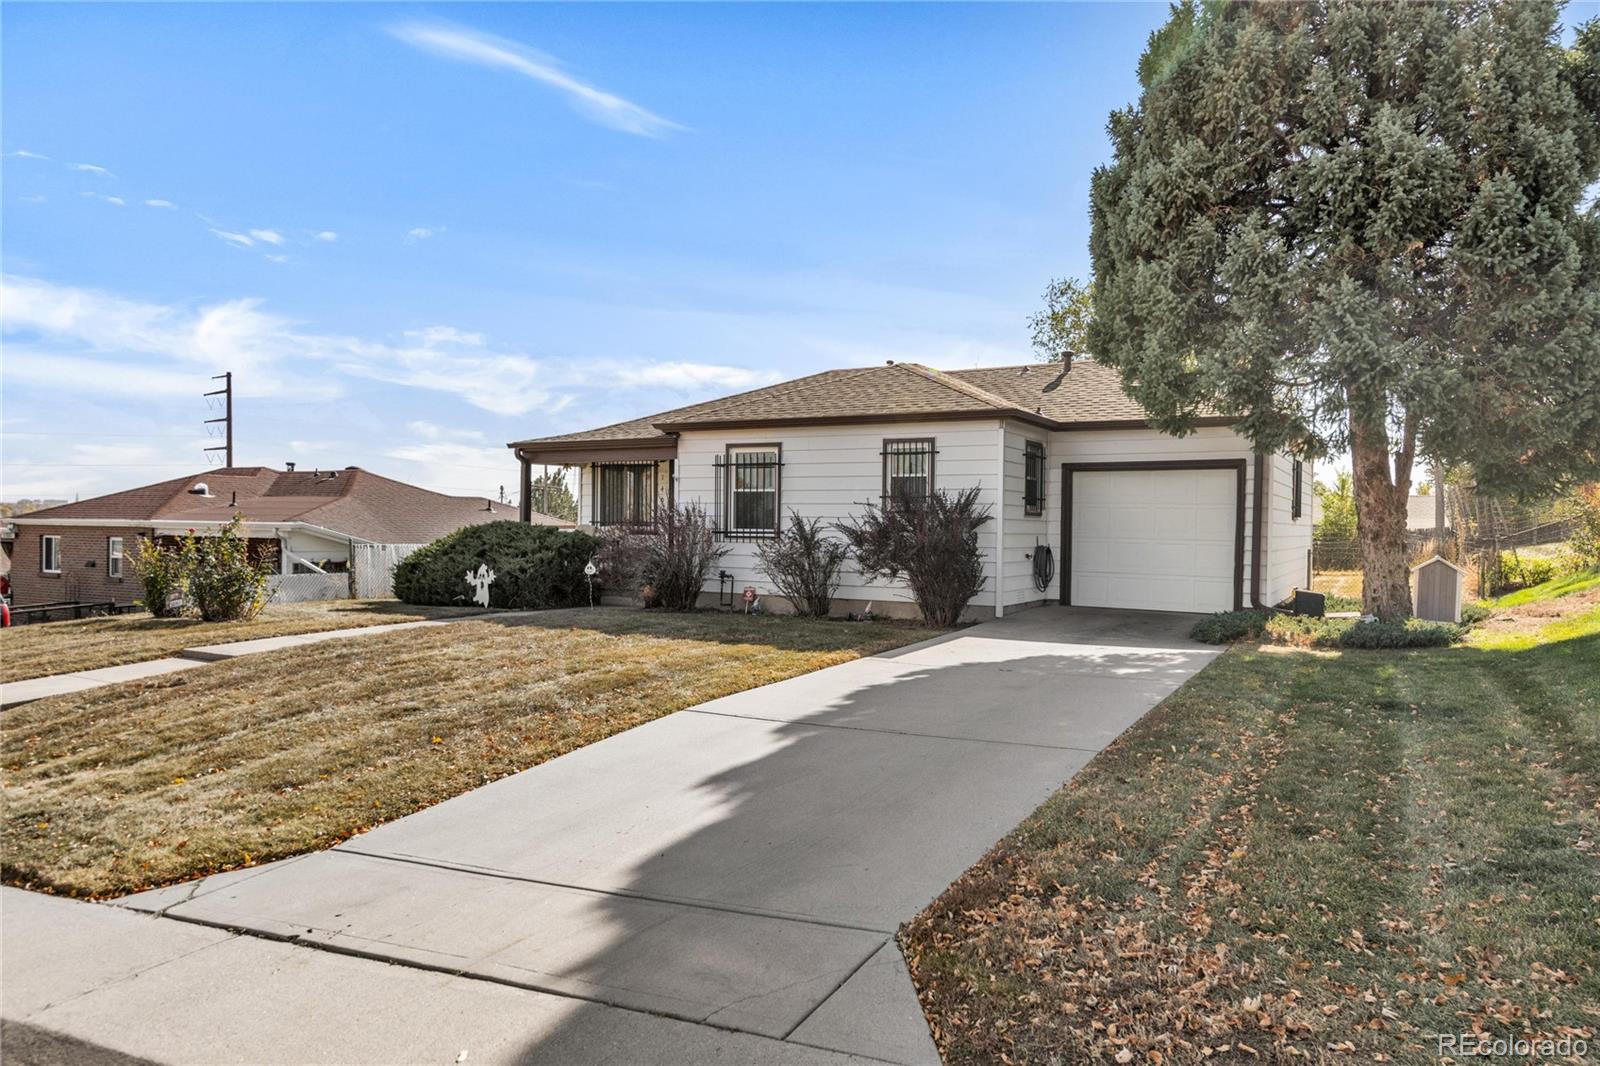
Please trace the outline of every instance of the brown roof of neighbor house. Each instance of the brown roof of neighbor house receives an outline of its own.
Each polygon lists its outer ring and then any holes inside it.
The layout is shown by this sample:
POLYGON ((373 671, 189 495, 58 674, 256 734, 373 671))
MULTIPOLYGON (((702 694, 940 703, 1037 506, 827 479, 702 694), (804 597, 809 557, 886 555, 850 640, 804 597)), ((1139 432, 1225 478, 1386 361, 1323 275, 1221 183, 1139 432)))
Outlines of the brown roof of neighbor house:
POLYGON ((1042 363, 946 372, 911 363, 829 371, 592 430, 514 442, 510 447, 557 451, 589 446, 665 443, 679 430, 744 425, 816 424, 941 418, 1014 417, 1055 428, 1085 427, 1100 424, 1144 424, 1145 411, 1123 391, 1117 371, 1089 361, 1079 361, 1066 372, 1061 364, 1042 363))
MULTIPOLYGON (((517 517, 517 508, 483 498, 444 495, 354 467, 338 470, 280 471, 264 467, 235 467, 217 469, 22 515, 23 521, 145 521, 169 523, 223 523, 239 512, 251 523, 302 522, 362 540, 384 543, 425 543, 465 525, 517 517), (210 495, 194 495, 190 490, 199 483, 205 483, 210 495)), ((534 521, 541 524, 572 525, 535 512, 534 521)))

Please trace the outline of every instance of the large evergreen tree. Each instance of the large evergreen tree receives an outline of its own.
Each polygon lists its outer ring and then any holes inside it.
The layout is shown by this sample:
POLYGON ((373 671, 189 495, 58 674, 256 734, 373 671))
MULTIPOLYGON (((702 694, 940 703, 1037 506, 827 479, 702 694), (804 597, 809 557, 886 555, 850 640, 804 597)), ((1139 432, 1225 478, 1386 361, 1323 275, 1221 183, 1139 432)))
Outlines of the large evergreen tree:
POLYGON ((1088 340, 1095 357, 1115 367, 1161 428, 1180 433, 1208 409, 1239 417, 1238 427, 1258 448, 1351 453, 1367 609, 1387 618, 1411 612, 1403 533, 1413 460, 1470 462, 1480 485, 1530 493, 1600 468, 1600 221, 1593 184, 1600 175, 1600 20, 1580 28, 1573 48, 1559 45, 1557 3, 1361 3, 1323 2, 1179 5, 1140 62, 1141 100, 1109 120, 1115 160, 1095 173, 1091 195, 1094 305, 1088 340))

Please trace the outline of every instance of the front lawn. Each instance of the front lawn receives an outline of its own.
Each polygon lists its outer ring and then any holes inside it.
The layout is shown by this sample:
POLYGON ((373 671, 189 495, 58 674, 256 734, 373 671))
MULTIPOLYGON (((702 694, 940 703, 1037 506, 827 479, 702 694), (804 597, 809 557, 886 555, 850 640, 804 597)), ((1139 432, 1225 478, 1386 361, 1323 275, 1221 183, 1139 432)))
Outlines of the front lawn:
POLYGON ((1574 597, 1565 616, 1513 632, 1476 631, 1464 647, 1408 651, 1313 651, 1245 645, 1232 648, 1113 744, 902 932, 914 979, 947 1062, 1438 1061, 1434 1034, 1583 1035, 1594 1050, 1600 1027, 1600 607, 1574 597))
POLYGON ((479 613, 475 610, 410 606, 393 600, 356 601, 344 600, 270 606, 251 621, 207 623, 195 618, 157 619, 144 612, 59 622, 33 623, 0 630, 0 682, 7 683, 23 679, 163 658, 194 646, 479 613))
POLYGON ((509 615, 253 656, 159 678, 43 700, 6 711, 0 749, 5 804, 0 870, 6 883, 73 894, 114 895, 330 846, 359 832, 683 707, 933 636, 936 632, 910 623, 855 623, 713 613, 674 614, 602 608, 509 615))

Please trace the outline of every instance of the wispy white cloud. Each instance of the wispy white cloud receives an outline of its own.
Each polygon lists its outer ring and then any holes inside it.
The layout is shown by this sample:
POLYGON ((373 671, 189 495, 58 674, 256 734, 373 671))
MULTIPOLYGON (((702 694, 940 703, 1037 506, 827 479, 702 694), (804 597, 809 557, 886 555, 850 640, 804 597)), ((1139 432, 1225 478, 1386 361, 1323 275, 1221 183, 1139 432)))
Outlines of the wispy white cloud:
POLYGON ((274 245, 280 245, 284 243, 284 237, 280 232, 270 229, 249 229, 249 235, 255 240, 274 245))
POLYGON ((239 247, 252 247, 256 241, 249 235, 227 231, 212 227, 210 232, 222 240, 239 247))
POLYGON ((165 209, 177 209, 177 204, 165 199, 155 198, 144 200, 144 204, 151 207, 165 209))
POLYGON ((739 391, 775 383, 783 378, 778 372, 715 364, 676 361, 636 364, 616 364, 604 366, 602 370, 609 380, 624 387, 664 388, 676 391, 695 392, 716 389, 723 391, 739 391))
POLYGON ((447 325, 438 325, 416 330, 404 331, 407 338, 419 341, 426 345, 445 345, 450 344, 480 347, 485 344, 485 336, 480 332, 466 331, 447 325))
POLYGON ((417 48, 455 60, 515 72, 560 92, 575 109, 597 123, 620 131, 643 136, 658 136, 683 127, 626 99, 583 82, 562 70, 557 61, 516 42, 462 28, 436 24, 407 22, 389 28, 393 36, 417 48))
MULTIPOLYGON (((314 331, 266 309, 261 299, 245 298, 195 306, 150 303, 32 278, 9 276, 0 281, 0 330, 6 338, 6 381, 113 394, 191 396, 209 374, 233 369, 243 394, 313 400, 357 390, 349 380, 378 381, 453 396, 481 410, 501 415, 555 414, 584 396, 610 398, 618 386, 678 394, 714 394, 759 386, 777 380, 776 372, 710 363, 537 358, 493 345, 482 333, 440 324, 381 339, 314 331)), ((421 442, 470 446, 489 443, 467 431, 445 429, 435 422, 410 427, 421 442)))
POLYGON ((119 206, 125 206, 126 202, 122 197, 114 196, 104 196, 100 198, 105 202, 119 206))
POLYGON ((290 256, 283 254, 266 254, 264 258, 275 263, 285 263, 290 260, 290 256))
POLYGON ((75 163, 70 165, 71 170, 93 174, 97 176, 110 178, 115 176, 110 170, 102 166, 86 163, 75 163))
POLYGON ((24 149, 18 149, 5 155, 8 158, 15 158, 41 160, 48 161, 50 157, 24 149))
POLYGON ((339 237, 337 232, 329 230, 324 230, 315 234, 314 239, 319 242, 332 243, 337 241, 339 237))
POLYGON ((426 420, 415 420, 407 423, 407 429, 413 436, 432 441, 446 440, 485 441, 485 435, 479 430, 458 429, 442 426, 426 420))
POLYGON ((46 202, 46 197, 42 194, 25 194, 18 197, 21 202, 32 204, 38 204, 46 202))
POLYGON ((420 226, 410 229, 407 233, 407 243, 413 243, 433 237, 437 231, 433 228, 420 226))

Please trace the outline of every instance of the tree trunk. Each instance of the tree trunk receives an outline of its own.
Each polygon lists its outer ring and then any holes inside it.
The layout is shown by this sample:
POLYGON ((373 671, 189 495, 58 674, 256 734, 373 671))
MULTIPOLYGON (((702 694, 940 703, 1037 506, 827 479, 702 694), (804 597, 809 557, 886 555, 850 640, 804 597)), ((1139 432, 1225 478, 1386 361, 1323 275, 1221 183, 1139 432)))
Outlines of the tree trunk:
POLYGON ((1412 615, 1406 540, 1410 465, 1409 442, 1395 458, 1395 475, 1391 476, 1387 434, 1383 427, 1362 426, 1353 416, 1351 422, 1351 444, 1353 485, 1363 569, 1363 605, 1365 612, 1386 620, 1405 619, 1412 615))

